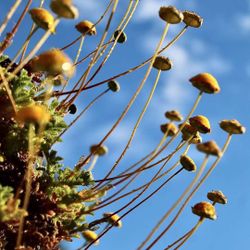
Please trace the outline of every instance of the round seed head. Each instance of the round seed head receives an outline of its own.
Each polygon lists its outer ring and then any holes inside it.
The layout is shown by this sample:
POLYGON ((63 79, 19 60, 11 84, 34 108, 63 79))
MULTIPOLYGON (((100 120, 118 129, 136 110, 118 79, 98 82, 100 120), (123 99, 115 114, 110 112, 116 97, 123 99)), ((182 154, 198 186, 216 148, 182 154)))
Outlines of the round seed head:
POLYGON ((162 56, 157 56, 155 59, 154 64, 153 62, 153 67, 158 70, 166 71, 171 69, 173 64, 170 59, 162 56))
POLYGON ((119 92, 120 90, 120 86, 118 82, 114 80, 112 80, 108 82, 108 86, 111 91, 115 92, 119 92))
POLYGON ((203 202, 198 203, 193 207, 192 208, 192 212, 196 215, 201 216, 199 217, 204 217, 209 219, 214 220, 217 218, 216 213, 215 207, 210 203, 205 201, 203 202))
POLYGON ((53 33, 55 33, 54 21, 54 17, 50 14, 50 12, 45 9, 41 8, 34 8, 29 11, 31 17, 34 22, 38 27, 43 29, 45 30, 49 30, 53 33))
POLYGON ((189 138, 190 140, 190 135, 188 136, 187 134, 183 134, 182 137, 182 139, 186 141, 189 140, 189 143, 192 144, 197 144, 202 142, 202 138, 199 133, 198 131, 197 134, 194 135, 190 141, 189 138))
POLYGON ((104 213, 103 216, 106 217, 107 217, 107 219, 108 223, 109 223, 114 226, 117 227, 121 228, 122 226, 122 221, 120 219, 119 215, 115 214, 114 214, 111 212, 106 212, 108 213, 104 213))
POLYGON ((165 112, 165 117, 172 121, 176 121, 178 122, 183 120, 183 118, 181 114, 177 111, 175 110, 171 110, 173 111, 169 111, 165 112))
POLYGON ((75 104, 71 104, 68 109, 68 112, 71 114, 75 114, 77 112, 77 108, 75 104))
POLYGON ((61 74, 66 75, 64 76, 71 77, 74 73, 74 67, 71 61, 61 50, 57 49, 52 49, 50 50, 45 52, 34 58, 29 62, 29 67, 30 65, 31 72, 45 72, 49 75, 55 76, 61 74))
POLYGON ((127 38, 127 36, 123 30, 121 33, 121 30, 117 30, 115 31, 113 37, 114 35, 114 39, 115 39, 119 36, 118 40, 117 41, 118 43, 122 43, 126 42, 127 38))
MULTIPOLYGON (((84 238, 87 242, 91 242, 95 241, 98 237, 98 236, 94 231, 90 230, 86 230, 82 232, 82 234, 84 238)), ((99 244, 99 240, 98 240, 94 243, 95 245, 99 244)))
POLYGON ((217 81, 215 77, 208 73, 202 73, 193 77, 189 80, 192 84, 195 87, 201 91, 202 91, 209 94, 214 94, 220 92, 220 88, 217 81))
POLYGON ((23 124, 28 123, 45 124, 49 122, 50 118, 50 114, 46 107, 41 105, 35 104, 27 106, 21 108, 17 111, 16 116, 15 118, 18 123, 23 124))
MULTIPOLYGON (((188 123, 185 123, 185 124, 181 131, 183 140, 187 140, 191 138, 189 137, 195 137, 198 133, 197 129, 192 126, 188 123)), ((180 128, 182 125, 183 124, 179 124, 178 127, 180 128)))
POLYGON ((215 141, 207 141, 209 142, 202 143, 197 145, 197 147, 198 151, 202 152, 206 154, 215 156, 220 157, 222 153, 221 152, 220 148, 218 146, 215 141))
POLYGON ((200 115, 193 117, 189 119, 190 125, 197 129, 200 133, 209 133, 211 131, 210 124, 209 120, 204 116, 200 115))
POLYGON ((196 165, 195 163, 192 159, 192 158, 186 155, 182 155, 180 158, 180 162, 183 168, 188 171, 195 172, 196 170, 196 165))
POLYGON ((92 145, 90 148, 90 152, 95 155, 102 156, 108 153, 108 148, 106 146, 102 145, 92 145))
POLYGON ((78 18, 79 14, 78 9, 72 4, 72 0, 52 0, 50 4, 50 6, 51 10, 61 18, 74 19, 78 18))
POLYGON ((85 20, 83 21, 78 23, 75 27, 80 33, 84 35, 86 34, 90 36, 98 34, 97 33, 96 28, 93 23, 87 20, 85 20))
POLYGON ((198 28, 202 25, 203 21, 203 20, 199 15, 194 12, 188 11, 184 11, 182 12, 184 17, 183 21, 186 25, 194 28, 198 28))
POLYGON ((220 125, 221 128, 225 131, 230 134, 244 134, 246 132, 246 128, 240 124, 240 122, 236 120, 222 120, 219 125, 220 125))
POLYGON ((160 127, 161 131, 165 134, 167 133, 167 136, 171 136, 170 137, 175 135, 178 131, 178 129, 175 124, 171 123, 165 123, 167 124, 162 124, 160 127))
POLYGON ((176 24, 180 23, 183 19, 184 17, 182 13, 176 7, 172 6, 164 6, 160 8, 159 13, 160 18, 167 22, 168 23, 172 24, 176 24))
POLYGON ((207 197, 210 201, 222 204, 227 204, 227 197, 220 191, 213 191, 215 190, 212 191, 207 193, 207 197))

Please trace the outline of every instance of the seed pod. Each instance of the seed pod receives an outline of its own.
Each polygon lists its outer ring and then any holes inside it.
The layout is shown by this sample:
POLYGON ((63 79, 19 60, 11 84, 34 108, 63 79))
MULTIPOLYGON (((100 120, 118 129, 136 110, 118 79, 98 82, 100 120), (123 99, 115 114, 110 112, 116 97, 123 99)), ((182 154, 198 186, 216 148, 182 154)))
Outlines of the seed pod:
POLYGON ((74 19, 78 18, 79 15, 78 10, 72 3, 72 0, 52 0, 50 4, 50 6, 51 10, 55 13, 60 17, 70 19, 74 19))
POLYGON ((209 120, 204 116, 200 115, 193 117, 189 119, 190 125, 197 129, 200 133, 209 133, 211 131, 210 124, 209 120))
POLYGON ((35 104, 27 106, 21 108, 17 111, 16 116, 15 118, 17 122, 21 124, 30 123, 45 124, 49 122, 50 118, 50 114, 46 107, 41 105, 35 104))
POLYGON ((31 70, 31 72, 41 72, 41 71, 45 72, 49 75, 55 76, 56 75, 62 74, 68 77, 71 77, 74 73, 74 67, 71 61, 61 50, 57 49, 52 49, 48 51, 47 51, 32 59, 31 60, 28 64, 31 70))
POLYGON ((171 69, 173 64, 172 63, 170 59, 166 57, 161 56, 157 56, 155 59, 154 64, 153 62, 153 67, 158 70, 166 71, 171 69))
POLYGON ((171 123, 165 123, 167 124, 162 124, 160 127, 161 131, 165 134, 167 133, 167 136, 171 136, 170 137, 175 135, 178 131, 178 129, 175 124, 171 123))
POLYGON ((194 28, 198 28, 202 25, 203 21, 203 20, 199 15, 194 12, 188 11, 184 11, 182 12, 184 17, 183 21, 186 25, 194 28))
POLYGON ((215 207, 210 203, 205 201, 203 202, 198 203, 193 207, 192 208, 192 212, 196 215, 201 216, 199 217, 204 217, 209 219, 214 220, 217 218, 216 213, 215 207))
POLYGON ((50 12, 45 9, 41 8, 34 8, 29 11, 31 17, 34 22, 38 27, 43 29, 45 30, 49 30, 53 33, 55 33, 54 21, 54 17, 50 14, 50 12))
POLYGON ((126 42, 127 38, 127 36, 123 30, 121 33, 121 30, 117 30, 115 31, 113 37, 114 35, 114 39, 116 39, 118 36, 119 34, 119 37, 117 41, 118 43, 122 43, 126 42))
POLYGON ((222 153, 220 149, 216 143, 215 141, 207 141, 209 142, 202 143, 197 145, 197 148, 199 151, 209 155, 211 155, 219 157, 223 154, 222 153))
POLYGON ((227 204, 227 199, 225 195, 220 191, 213 191, 215 190, 212 191, 207 193, 207 197, 210 201, 222 204, 227 204))
POLYGON ((230 134, 244 134, 246 132, 246 128, 241 125, 239 121, 235 120, 222 120, 219 125, 220 125, 221 128, 225 131, 230 134))
POLYGON ((180 23, 183 19, 184 17, 182 13, 176 7, 172 6, 164 6, 160 8, 159 13, 160 18, 167 22, 168 23, 172 24, 176 24, 180 23))
MULTIPOLYGON (((91 242, 95 241, 98 237, 98 236, 94 231, 90 230, 86 230, 82 232, 83 237, 84 237, 87 242, 91 242)), ((98 240, 94 243, 95 245, 99 244, 99 240, 98 240)))
POLYGON ((93 23, 87 20, 86 20, 79 22, 75 27, 81 34, 85 35, 85 34, 90 36, 98 34, 97 33, 96 28, 93 23))
POLYGON ((102 156, 108 153, 108 148, 106 146, 102 145, 92 145, 90 148, 90 152, 95 155, 102 156))
POLYGON ((183 118, 181 114, 177 111, 175 110, 171 110, 173 111, 169 111, 165 112, 165 117, 172 121, 176 121, 178 122, 183 120, 183 118))
POLYGON ((195 163, 192 159, 192 158, 186 155, 182 155, 180 158, 180 162, 183 168, 188 171, 195 172, 196 170, 196 165, 195 163))
POLYGON ((182 139, 186 141, 189 140, 190 145, 191 144, 198 144, 202 142, 202 138, 199 133, 198 131, 195 135, 194 134, 191 140, 188 139, 190 139, 191 135, 183 134, 182 135, 182 139))
POLYGON ((199 90, 209 94, 214 94, 220 92, 220 88, 217 81, 215 77, 208 73, 202 73, 193 77, 189 80, 192 84, 195 87, 199 89, 199 90))
POLYGON ((108 213, 104 213, 103 216, 106 217, 107 217, 107 222, 116 227, 117 227, 121 228, 122 226, 122 221, 118 219, 120 219, 119 215, 115 214, 114 214, 111 212, 106 212, 108 213))
MULTIPOLYGON (((188 140, 192 137, 193 137, 190 142, 190 143, 194 143, 192 142, 191 141, 195 138, 197 139, 195 140, 196 142, 198 138, 199 140, 199 134, 196 128, 195 128, 188 123, 185 123, 184 127, 183 127, 181 132, 182 134, 182 139, 184 140, 188 140)), ((179 124, 178 127, 180 128, 182 125, 183 124, 179 124)))
POLYGON ((77 112, 77 108, 75 104, 71 104, 68 109, 68 112, 71 114, 75 114, 77 112))
POLYGON ((118 82, 114 80, 112 80, 108 82, 108 87, 111 91, 115 92, 119 92, 120 90, 120 86, 118 82))

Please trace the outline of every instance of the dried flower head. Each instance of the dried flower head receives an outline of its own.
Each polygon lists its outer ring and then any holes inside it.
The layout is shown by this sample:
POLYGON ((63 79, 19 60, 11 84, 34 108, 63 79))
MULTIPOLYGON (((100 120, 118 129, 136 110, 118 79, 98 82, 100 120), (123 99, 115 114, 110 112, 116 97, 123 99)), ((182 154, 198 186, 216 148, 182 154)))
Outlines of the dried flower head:
POLYGON ((201 133, 209 133, 211 130, 210 123, 208 119, 204 116, 200 115, 193 117, 189 119, 190 125, 195 128, 201 133))
POLYGON ((68 109, 68 112, 71 114, 75 114, 77 112, 77 108, 75 104, 71 104, 68 109))
POLYGON ((98 238, 98 236, 94 231, 90 230, 86 230, 82 232, 83 237, 84 237, 87 242, 91 242, 96 241, 95 242, 94 244, 96 245, 99 244, 99 241, 100 240, 94 241, 98 238))
POLYGON ((202 25, 203 21, 203 20, 197 13, 189 11, 184 11, 182 12, 184 17, 183 21, 186 25, 194 28, 198 28, 202 25))
POLYGON ((184 17, 181 11, 179 11, 176 7, 172 6, 164 6, 160 8, 159 13, 160 18, 167 22, 168 23, 172 24, 176 24, 180 23, 183 19, 184 17))
POLYGON ((169 111, 165 112, 165 117, 172 121, 178 121, 178 122, 183 120, 183 118, 181 114, 177 111, 175 110, 171 110, 173 111, 169 111))
POLYGON ((196 165, 194 161, 193 162, 192 158, 186 155, 181 155, 180 160, 180 162, 183 168, 188 171, 195 172, 196 170, 196 165))
POLYGON ((222 204, 227 204, 227 197, 220 191, 213 191, 215 190, 212 191, 207 193, 207 197, 210 201, 222 204))
POLYGON ((53 33, 55 33, 54 18, 50 13, 50 12, 45 9, 41 8, 34 8, 29 11, 32 19, 37 26, 45 30, 49 30, 53 33))
POLYGON ((119 92, 120 90, 120 86, 118 82, 114 80, 112 80, 108 82, 108 87, 111 91, 115 92, 119 92))
POLYGON ((215 141, 207 141, 209 142, 202 143, 197 145, 197 148, 199 151, 209 155, 213 155, 219 157, 220 157, 222 153, 220 149, 216 143, 215 141))
POLYGON ((45 106, 34 104, 32 105, 26 106, 19 109, 16 114, 15 118, 17 122, 21 124, 30 123, 45 124, 49 122, 50 118, 50 114, 45 106))
POLYGON ((195 87, 199 89, 199 90, 209 94, 214 94, 220 92, 220 88, 217 81, 215 77, 208 73, 202 73, 193 77, 189 80, 192 84, 195 87))
MULTIPOLYGON (((182 139, 185 140, 189 140, 189 143, 194 144, 200 143, 202 140, 202 139, 199 134, 199 133, 196 128, 195 128, 188 123, 185 123, 184 127, 183 127, 181 132, 182 134, 182 139), (192 138, 192 139, 189 138, 193 137, 192 138)), ((182 125, 183 124, 179 124, 178 127, 180 128, 182 125)))
POLYGON ((96 28, 93 23, 87 20, 86 20, 79 22, 75 27, 80 33, 84 35, 86 34, 90 36, 98 34, 97 33, 96 28))
POLYGON ((204 217, 209 219, 214 220, 217 218, 216 213, 215 207, 210 203, 205 201, 203 202, 198 203, 193 207, 192 208, 192 212, 196 215, 201 216, 199 217, 204 217))
POLYGON ((120 219, 119 215, 115 214, 114 214, 111 212, 106 212, 108 213, 104 213, 103 216, 106 217, 107 217, 107 219, 108 223, 109 223, 114 226, 117 227, 121 228, 122 226, 122 221, 120 219))
POLYGON ((50 4, 50 7, 52 11, 60 17, 70 19, 75 19, 79 16, 78 9, 72 4, 72 0, 52 0, 50 4))
POLYGON ((117 41, 118 43, 122 43, 126 42, 127 38, 127 36, 124 31, 118 30, 115 31, 113 37, 114 35, 114 39, 115 39, 119 36, 118 40, 117 41))
POLYGON ((102 145, 92 145, 90 148, 90 152, 95 155, 102 156, 108 153, 108 148, 106 146, 102 145))
POLYGON ((71 77, 74 73, 74 67, 71 61, 61 50, 57 49, 52 49, 50 50, 45 52, 34 58, 29 62, 29 66, 31 70, 31 72, 45 72, 49 75, 55 76, 56 75, 62 74, 68 77, 71 77))
POLYGON ((167 133, 167 136, 174 136, 178 131, 178 129, 175 124, 171 123, 165 123, 167 124, 162 124, 160 127, 162 132, 165 134, 167 133))
POLYGON ((157 56, 155 59, 154 64, 153 62, 153 67, 158 70, 166 71, 171 69, 173 64, 169 58, 161 56, 157 56))
POLYGON ((220 127, 225 131, 230 134, 242 134, 246 132, 246 128, 240 124, 240 122, 236 120, 222 120, 220 123, 220 127))

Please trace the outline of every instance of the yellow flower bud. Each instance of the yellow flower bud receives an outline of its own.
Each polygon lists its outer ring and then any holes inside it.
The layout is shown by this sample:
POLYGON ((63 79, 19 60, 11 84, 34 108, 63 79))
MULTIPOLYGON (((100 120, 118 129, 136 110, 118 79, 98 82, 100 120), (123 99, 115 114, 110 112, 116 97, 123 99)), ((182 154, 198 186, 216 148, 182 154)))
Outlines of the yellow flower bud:
POLYGON ((180 158, 180 162, 183 168, 188 171, 195 172, 196 170, 196 165, 195 163, 192 159, 192 158, 186 155, 182 155, 180 158))
POLYGON ((209 133, 211 131, 210 124, 209 120, 204 116, 200 115, 193 117, 189 119, 190 125, 197 129, 200 133, 209 133))
POLYGON ((220 92, 220 88, 217 81, 215 77, 208 73, 202 73, 193 77, 189 80, 192 84, 193 86, 206 93, 211 94, 212 94, 220 92))
POLYGON ((72 4, 72 0, 52 0, 50 4, 50 6, 51 10, 55 13, 60 17, 70 19, 76 19, 79 15, 77 8, 72 4))
MULTIPOLYGON (((83 237, 84 237, 87 242, 91 242, 95 241, 98 237, 98 236, 94 231, 90 230, 86 230, 82 232, 83 237)), ((99 240, 98 240, 94 243, 95 245, 99 244, 99 240)))
POLYGON ((198 203, 193 207, 192 208, 192 212, 196 215, 201 216, 199 217, 204 217, 209 219, 214 220, 217 218, 216 213, 215 207, 210 203, 205 201, 203 202, 198 203))
POLYGON ((176 7, 172 6, 164 6, 160 8, 159 13, 160 18, 167 22, 168 23, 172 24, 176 24, 180 23, 183 19, 184 18, 182 12, 179 11, 176 7))
POLYGON ((155 59, 154 64, 153 62, 153 67, 158 70, 166 71, 171 69, 173 64, 172 63, 170 59, 162 56, 157 56, 155 59))
POLYGON ((207 198, 213 202, 219 203, 222 204, 227 204, 227 199, 225 195, 220 191, 210 191, 212 192, 208 192, 207 197, 207 198))
POLYGON ((47 51, 32 59, 29 63, 30 69, 31 67, 31 72, 45 72, 49 75, 55 76, 56 75, 62 74, 68 77, 71 77, 74 73, 74 67, 71 61, 61 50, 57 49, 52 49, 48 51, 47 51))
POLYGON ((202 143, 197 145, 197 148, 199 151, 209 155, 213 155, 219 157, 220 157, 222 153, 221 152, 220 148, 218 146, 215 141, 207 141, 209 142, 202 143))
POLYGON ((121 228, 122 226, 122 221, 118 219, 120 219, 119 215, 115 214, 114 214, 111 212, 106 212, 108 213, 104 213, 103 216, 106 217, 107 217, 107 219, 108 223, 109 223, 114 226, 117 227, 121 228))
POLYGON ((85 20, 81 22, 76 25, 75 27, 77 30, 78 31, 84 35, 85 35, 85 34, 90 36, 98 34, 97 33, 96 28, 92 22, 85 20))
POLYGON ((29 11, 30 14, 32 19, 37 26, 45 30, 49 30, 53 33, 55 33, 54 21, 54 17, 50 14, 50 12, 45 9, 41 8, 34 8, 29 11))
POLYGON ((92 145, 90 148, 90 152, 95 155, 102 156, 108 153, 108 148, 106 146, 102 145, 92 145))
POLYGON ((17 122, 21 124, 30 123, 45 124, 49 122, 50 118, 50 114, 46 107, 41 105, 35 104, 27 106, 21 108, 17 111, 16 116, 15 118, 17 122))
POLYGON ((171 123, 165 123, 167 124, 163 124, 160 126, 161 130, 164 134, 167 133, 167 136, 171 136, 170 137, 175 135, 178 131, 178 129, 175 124, 171 123))
POLYGON ((242 134, 246 132, 246 128, 241 125, 239 121, 235 120, 222 120, 220 123, 220 127, 225 131, 230 134, 242 134))
POLYGON ((168 111, 165 113, 165 117, 172 121, 178 121, 178 122, 183 120, 183 118, 181 114, 177 111, 175 110, 171 110, 173 111, 168 111))
POLYGON ((182 12, 184 17, 183 21, 186 25, 194 28, 198 28, 202 25, 203 21, 203 20, 199 15, 194 12, 186 11, 184 11, 182 12))

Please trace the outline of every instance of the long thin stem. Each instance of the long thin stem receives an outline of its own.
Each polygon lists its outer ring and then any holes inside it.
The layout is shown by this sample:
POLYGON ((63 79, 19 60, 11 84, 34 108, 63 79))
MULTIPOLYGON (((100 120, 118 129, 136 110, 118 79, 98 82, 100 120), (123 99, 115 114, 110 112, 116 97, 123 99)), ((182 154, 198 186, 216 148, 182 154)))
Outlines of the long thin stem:
MULTIPOLYGON (((28 137, 29 139, 29 144, 28 148, 29 156, 27 169, 25 175, 26 185, 25 189, 25 193, 23 205, 23 210, 26 211, 27 211, 28 207, 31 190, 32 176, 32 167, 34 159, 35 154, 33 142, 34 136, 34 126, 31 124, 29 127, 28 137)), ((17 248, 21 245, 25 218, 24 215, 22 215, 20 216, 18 233, 16 245, 17 248)))
POLYGON ((230 142, 232 134, 229 134, 225 143, 222 149, 221 154, 215 161, 203 177, 198 183, 186 199, 182 206, 181 207, 178 211, 176 215, 166 228, 163 231, 154 241, 146 250, 149 250, 171 227, 176 221, 177 219, 184 209, 193 196, 209 176, 215 168, 221 159, 225 152, 230 142))
MULTIPOLYGON (((164 215, 158 222, 148 235, 146 238, 137 249, 137 250, 141 250, 152 237, 154 234, 159 228, 163 223, 169 216, 180 203, 184 198, 187 195, 197 182, 201 176, 204 171, 206 165, 208 160, 208 156, 206 156, 203 161, 200 168, 195 177, 179 198, 164 215)), ((154 245, 156 243, 155 241, 154 245)))
POLYGON ((0 27, 0 37, 2 33, 5 29, 8 23, 16 11, 20 4, 21 4, 22 0, 16 0, 8 12, 5 18, 0 27))
MULTIPOLYGON (((129 111, 135 100, 141 91, 151 71, 153 64, 154 61, 162 44, 164 40, 168 30, 169 24, 166 24, 163 33, 159 42, 157 46, 154 54, 151 61, 149 66, 144 76, 144 77, 136 91, 130 100, 128 104, 124 110, 121 115, 109 131, 100 142, 99 145, 103 144, 107 139, 113 132, 118 125, 123 119, 127 113, 129 111)), ((82 165, 87 161, 88 161, 91 156, 91 153, 87 158, 86 156, 85 162, 82 163, 82 165)), ((81 167, 81 165, 78 166, 81 167)))
MULTIPOLYGON (((111 169, 108 173, 104 178, 104 179, 109 177, 113 172, 120 162, 126 153, 130 146, 138 128, 143 117, 151 101, 156 88, 160 78, 161 72, 161 70, 159 70, 156 77, 155 81, 149 95, 143 108, 138 118, 134 127, 127 143, 122 152, 111 169)), ((101 181, 97 186, 96 188, 102 184, 101 181)))

